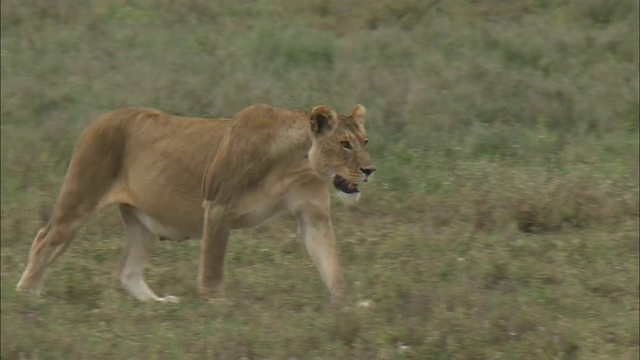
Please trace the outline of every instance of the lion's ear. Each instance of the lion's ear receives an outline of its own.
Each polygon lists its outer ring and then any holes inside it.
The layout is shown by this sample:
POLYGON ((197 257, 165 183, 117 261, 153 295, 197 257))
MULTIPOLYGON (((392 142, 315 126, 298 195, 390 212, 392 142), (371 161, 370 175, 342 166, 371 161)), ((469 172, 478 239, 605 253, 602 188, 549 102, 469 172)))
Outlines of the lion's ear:
POLYGON ((364 121, 366 110, 364 106, 360 104, 356 104, 358 105, 355 105, 350 114, 349 117, 360 124, 360 125, 364 125, 364 121))
POLYGON ((319 134, 334 129, 337 125, 337 115, 335 111, 329 107, 325 105, 320 105, 313 108, 311 114, 310 118, 311 124, 311 128, 313 132, 319 134))

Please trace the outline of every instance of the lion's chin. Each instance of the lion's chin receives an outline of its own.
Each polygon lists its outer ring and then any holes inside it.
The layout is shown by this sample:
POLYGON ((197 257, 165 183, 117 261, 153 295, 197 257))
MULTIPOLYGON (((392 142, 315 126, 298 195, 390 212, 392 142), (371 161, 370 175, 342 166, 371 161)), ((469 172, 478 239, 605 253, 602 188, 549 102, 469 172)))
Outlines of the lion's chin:
POLYGON ((359 200, 360 196, 360 192, 352 193, 345 193, 341 191, 338 190, 336 193, 338 198, 344 203, 349 205, 354 204, 359 200))
POLYGON ((345 194, 355 194, 360 192, 358 188, 358 184, 354 182, 351 182, 347 180, 339 175, 335 175, 333 178, 333 184, 336 190, 345 194))
POLYGON ((338 197, 344 202, 348 204, 352 204, 358 201, 360 196, 360 192, 357 183, 350 182, 339 175, 335 175, 333 178, 333 184, 337 192, 338 197))

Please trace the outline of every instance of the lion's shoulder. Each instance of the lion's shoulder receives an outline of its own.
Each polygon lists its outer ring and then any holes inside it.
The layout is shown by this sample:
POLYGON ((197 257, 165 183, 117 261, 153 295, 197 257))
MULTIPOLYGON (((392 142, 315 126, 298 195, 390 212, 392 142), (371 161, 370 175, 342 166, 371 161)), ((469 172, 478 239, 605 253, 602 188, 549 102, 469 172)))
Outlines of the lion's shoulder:
POLYGON ((215 118, 193 117, 184 116, 158 110, 151 108, 122 108, 107 112, 93 122, 89 127, 91 131, 103 131, 117 127, 124 129, 132 129, 145 128, 141 135, 148 134, 158 131, 171 131, 178 135, 185 132, 200 131, 219 131, 230 118, 215 118))
POLYGON ((279 126, 280 122, 287 119, 298 118, 304 117, 307 113, 301 110, 277 107, 265 104, 253 104, 239 111, 233 118, 234 121, 239 124, 250 123, 248 124, 258 123, 262 121, 267 122, 272 126, 275 127, 279 126))
POLYGON ((226 203, 234 196, 241 192, 251 188, 271 174, 273 169, 280 169, 289 168, 303 158, 310 145, 309 132, 309 125, 304 112, 293 109, 281 108, 263 104, 255 104, 242 109, 232 117, 230 129, 208 169, 208 174, 205 181, 207 187, 204 194, 206 199, 215 199, 221 203, 226 203))

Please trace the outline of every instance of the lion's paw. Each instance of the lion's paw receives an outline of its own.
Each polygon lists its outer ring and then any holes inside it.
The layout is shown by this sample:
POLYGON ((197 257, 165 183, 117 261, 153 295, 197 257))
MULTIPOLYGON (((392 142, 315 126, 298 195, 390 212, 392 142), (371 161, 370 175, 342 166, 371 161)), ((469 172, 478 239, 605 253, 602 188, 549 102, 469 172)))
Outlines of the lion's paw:
POLYGON ((37 296, 40 296, 41 292, 41 286, 39 285, 28 284, 24 282, 22 280, 17 284, 16 288, 16 292, 19 293, 25 293, 37 296))
POLYGON ((168 303, 179 303, 180 301, 178 297, 170 295, 166 295, 165 297, 159 298, 158 299, 159 302, 168 303))
POLYGON ((206 301, 211 304, 222 305, 227 305, 231 304, 231 301, 226 298, 221 297, 219 298, 210 298, 206 301))

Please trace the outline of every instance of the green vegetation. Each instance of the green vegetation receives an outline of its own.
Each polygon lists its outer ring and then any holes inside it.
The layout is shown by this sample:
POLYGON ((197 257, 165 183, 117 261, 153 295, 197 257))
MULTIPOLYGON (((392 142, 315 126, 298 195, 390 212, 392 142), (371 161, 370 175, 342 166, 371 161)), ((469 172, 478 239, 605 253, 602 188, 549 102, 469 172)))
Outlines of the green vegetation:
POLYGON ((329 359, 637 359, 639 355, 639 155, 638 1, 623 0, 341 1, 336 0, 214 1, 207 0, 29 1, 1 1, 1 248, 1 359, 329 359), (109 209, 87 225, 66 254, 49 269, 43 297, 36 299, 14 292, 32 240, 58 194, 75 139, 88 123, 106 111, 122 107, 153 107, 177 114, 226 118, 254 102, 307 110, 323 102, 344 113, 357 102, 367 106, 370 147, 377 166, 376 180, 363 188, 363 200, 353 208, 335 202, 333 216, 352 304, 370 300, 371 306, 336 311, 328 308, 328 296, 289 218, 277 219, 257 229, 232 233, 227 266, 228 304, 209 303, 195 294, 199 242, 159 243, 147 274, 152 288, 181 297, 181 304, 142 304, 125 294, 113 274, 122 242, 117 210, 109 209))

